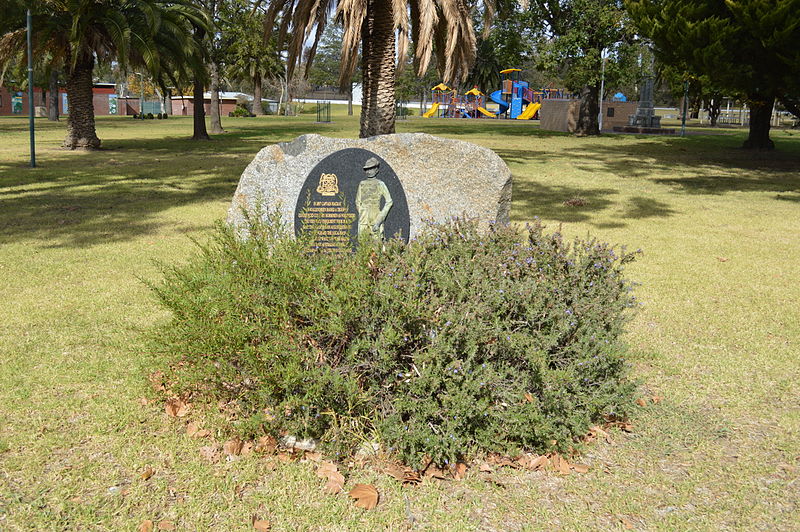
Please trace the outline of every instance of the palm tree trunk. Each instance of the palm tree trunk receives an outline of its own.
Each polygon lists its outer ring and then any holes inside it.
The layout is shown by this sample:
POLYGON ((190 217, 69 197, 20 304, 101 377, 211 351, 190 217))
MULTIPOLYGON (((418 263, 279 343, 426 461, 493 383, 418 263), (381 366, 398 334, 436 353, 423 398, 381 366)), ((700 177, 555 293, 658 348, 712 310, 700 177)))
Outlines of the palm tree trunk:
POLYGON ((764 150, 770 150, 774 149, 774 143, 769 136, 771 116, 775 100, 774 96, 772 97, 765 97, 761 95, 749 97, 750 116, 749 131, 748 139, 743 143, 743 148, 747 149, 764 150))
POLYGON ((205 120, 204 97, 204 86, 202 80, 195 78, 193 86, 193 133, 192 140, 210 140, 206 127, 205 120))
POLYGON ((90 54, 80 58, 68 74, 66 84, 66 89, 69 105, 69 110, 66 137, 63 146, 69 149, 95 149, 100 147, 101 142, 96 133, 93 105, 92 74, 94 63, 94 57, 90 54))
POLYGON ((599 83, 584 86, 581 92, 581 96, 579 109, 579 113, 576 125, 575 134, 579 136, 590 135, 599 135, 599 129, 598 119, 599 107, 598 101, 599 93, 599 83))
POLYGON ((58 73, 57 69, 52 69, 50 73, 48 95, 48 121, 59 121, 59 110, 58 106, 59 102, 58 73))
POLYGON ((258 116, 264 115, 262 104, 262 81, 260 73, 255 73, 253 80, 253 97, 252 114, 258 116))
POLYGON ((211 107, 210 111, 211 119, 211 133, 216 134, 226 133, 225 132, 221 125, 220 110, 219 85, 220 85, 219 72, 219 68, 216 62, 212 61, 209 66, 210 71, 211 89, 211 107))
POLYGON ((362 66, 363 88, 360 135, 361 138, 394 133, 395 129, 395 97, 394 93, 395 75, 395 37, 392 5, 390 0, 367 0, 367 15, 362 26, 362 66))

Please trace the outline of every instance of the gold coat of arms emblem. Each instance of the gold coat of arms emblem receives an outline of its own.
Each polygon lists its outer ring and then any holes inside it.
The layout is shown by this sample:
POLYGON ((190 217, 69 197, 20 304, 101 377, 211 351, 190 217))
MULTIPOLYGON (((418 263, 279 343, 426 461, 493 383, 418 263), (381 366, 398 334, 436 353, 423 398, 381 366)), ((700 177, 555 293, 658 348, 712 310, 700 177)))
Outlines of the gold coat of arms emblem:
POLYGON ((338 180, 337 176, 332 173, 322 173, 320 177, 316 192, 323 196, 334 196, 339 193, 338 180))

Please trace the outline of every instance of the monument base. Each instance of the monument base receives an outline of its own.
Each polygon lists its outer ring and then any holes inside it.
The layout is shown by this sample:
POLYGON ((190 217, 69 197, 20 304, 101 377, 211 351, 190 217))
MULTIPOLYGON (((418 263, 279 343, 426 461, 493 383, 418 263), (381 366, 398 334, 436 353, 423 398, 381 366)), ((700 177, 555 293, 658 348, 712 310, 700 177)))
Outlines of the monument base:
POLYGON ((675 135, 677 130, 670 128, 631 126, 613 126, 613 132, 625 133, 644 134, 667 135, 675 135))

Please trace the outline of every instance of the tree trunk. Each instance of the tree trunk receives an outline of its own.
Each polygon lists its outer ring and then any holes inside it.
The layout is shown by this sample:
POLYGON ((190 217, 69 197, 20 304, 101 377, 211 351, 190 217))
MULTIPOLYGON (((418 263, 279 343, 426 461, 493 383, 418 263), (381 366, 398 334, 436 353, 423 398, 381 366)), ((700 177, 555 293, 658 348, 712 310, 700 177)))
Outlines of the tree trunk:
POLYGON ((48 121, 59 121, 59 108, 58 106, 59 102, 58 71, 52 68, 50 75, 49 82, 48 98, 47 102, 48 108, 48 121))
POLYGON ((93 104, 93 90, 92 73, 94 65, 94 58, 90 53, 78 59, 67 75, 66 90, 69 108, 66 137, 63 146, 69 149, 98 149, 102 143, 96 134, 93 104))
POLYGON ((252 114, 258 116, 263 116, 264 114, 262 103, 262 82, 261 75, 257 73, 253 79, 253 95, 252 114))
POLYGON ((748 102, 750 109, 749 138, 743 143, 743 148, 747 149, 764 150, 770 150, 774 149, 774 143, 769 137, 772 112, 775 100, 774 96, 769 97, 758 95, 756 96, 750 96, 748 102))
POLYGON ((347 90, 348 100, 348 116, 352 116, 353 114, 353 84, 351 81, 348 86, 348 92, 347 90))
POLYGON ((710 123, 711 127, 717 127, 718 118, 721 112, 721 106, 720 108, 721 98, 719 95, 714 95, 710 100, 707 109, 707 111, 709 114, 710 123))
POLYGON ((202 80, 195 78, 193 85, 193 133, 192 140, 211 140, 207 132, 205 120, 204 97, 204 86, 202 80))
POLYGON ((363 89, 360 134, 360 138, 395 133, 395 96, 394 92, 395 78, 395 35, 391 0, 367 0, 367 15, 362 26, 362 67, 363 89))
POLYGON ((599 135, 599 129, 598 121, 599 107, 598 99, 599 91, 599 85, 595 84, 582 87, 578 118, 576 125, 575 134, 579 136, 594 135, 599 135))
POLYGON ((173 115, 172 93, 170 89, 167 89, 167 91, 165 95, 164 94, 165 100, 165 114, 169 115, 173 115))
POLYGON ((221 124, 220 111, 219 84, 220 86, 219 71, 219 66, 212 60, 209 66, 210 71, 211 91, 211 107, 210 111, 211 119, 211 133, 216 134, 226 133, 221 124))

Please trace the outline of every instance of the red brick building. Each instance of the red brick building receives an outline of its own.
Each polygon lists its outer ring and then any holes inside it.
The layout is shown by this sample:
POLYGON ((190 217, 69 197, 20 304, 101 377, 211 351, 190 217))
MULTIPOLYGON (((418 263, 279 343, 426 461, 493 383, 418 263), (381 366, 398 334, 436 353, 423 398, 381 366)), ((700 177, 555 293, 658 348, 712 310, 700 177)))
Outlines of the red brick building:
MULTIPOLYGON (((4 86, 0 88, 0 116, 7 116, 11 115, 28 116, 28 92, 4 86)), ((93 87, 93 102, 95 115, 103 115, 118 114, 117 97, 115 83, 95 83, 93 87)), ((59 92, 58 105, 60 115, 68 114, 69 106, 65 91, 62 87, 59 92)), ((34 106, 47 108, 47 103, 44 91, 36 86, 34 90, 34 106)), ((46 110, 42 113, 46 116, 46 110)))

